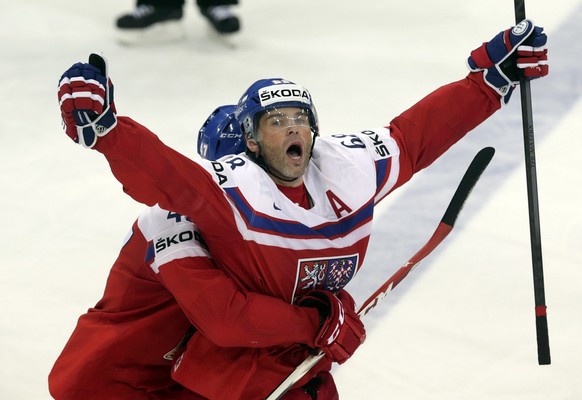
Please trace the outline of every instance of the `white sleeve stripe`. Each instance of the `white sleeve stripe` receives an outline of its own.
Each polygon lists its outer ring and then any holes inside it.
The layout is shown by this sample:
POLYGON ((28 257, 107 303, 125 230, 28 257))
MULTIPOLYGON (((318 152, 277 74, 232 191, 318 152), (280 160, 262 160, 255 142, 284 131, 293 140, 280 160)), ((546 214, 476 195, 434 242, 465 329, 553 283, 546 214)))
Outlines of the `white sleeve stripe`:
POLYGON ((95 94, 92 93, 88 91, 83 91, 85 92, 76 92, 72 94, 64 94, 61 98, 60 102, 61 104, 66 100, 70 99, 85 98, 89 98, 94 101, 98 101, 100 104, 104 104, 104 100, 102 96, 95 94))
POLYGON ((150 266, 154 271, 155 273, 159 273, 159 268, 164 265, 175 260, 186 258, 199 257, 210 258, 210 254, 205 250, 198 246, 192 245, 194 246, 183 247, 165 255, 160 257, 156 257, 150 266))
POLYGON ((83 77, 74 77, 70 78, 68 77, 64 77, 59 83, 59 88, 66 84, 70 84, 74 82, 84 82, 89 85, 97 86, 100 89, 105 91, 105 87, 98 81, 94 79, 86 79, 83 77))

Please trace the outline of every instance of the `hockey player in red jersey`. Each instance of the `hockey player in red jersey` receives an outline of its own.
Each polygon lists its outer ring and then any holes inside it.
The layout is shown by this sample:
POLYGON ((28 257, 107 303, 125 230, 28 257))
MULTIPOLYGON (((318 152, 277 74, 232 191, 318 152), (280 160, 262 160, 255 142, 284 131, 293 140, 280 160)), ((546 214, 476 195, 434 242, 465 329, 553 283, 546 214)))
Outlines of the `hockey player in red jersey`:
MULTIPOLYGON (((262 347, 299 342, 314 348, 319 329, 319 313, 313 308, 291 305, 276 298, 241 290, 221 271, 216 268, 196 226, 184 216, 164 210, 157 205, 145 210, 135 222, 110 273, 103 297, 96 306, 80 317, 76 328, 49 375, 49 391, 56 400, 147 399, 204 399, 171 379, 171 362, 180 355, 191 337, 201 334, 221 346, 234 347, 262 347)), ((231 116, 235 106, 223 106, 214 111, 202 127, 198 137, 198 153, 206 159, 214 160, 228 154, 235 154, 245 150, 244 138, 231 116)), ((288 393, 285 399, 311 400, 306 391, 319 390, 329 394, 330 398, 337 395, 333 380, 327 372, 304 388, 288 393)), ((343 293, 339 295, 351 304, 349 295, 343 293)))
MULTIPOLYGON (((246 153, 211 162, 196 163, 167 147, 149 130, 128 118, 116 116, 104 61, 93 54, 93 62, 101 73, 96 75, 101 88, 71 70, 64 74, 59 93, 67 134, 73 139, 104 154, 117 178, 131 197, 147 204, 156 203, 190 217, 201 230, 216 263, 243 288, 281 298, 287 302, 301 304, 304 296, 313 289, 334 293, 342 289, 361 266, 370 234, 374 205, 411 178, 413 174, 428 166, 454 144, 508 101, 521 72, 531 79, 547 75, 546 35, 529 20, 524 20, 473 51, 467 61, 471 71, 464 79, 439 88, 390 122, 389 126, 363 130, 359 132, 318 138, 318 118, 309 91, 285 79, 267 79, 256 82, 241 96, 235 115, 246 136, 246 153), (89 91, 93 88, 99 101, 85 106, 69 101, 75 90, 89 91), (70 83, 72 77, 77 78, 75 88, 70 83)), ((259 399, 270 393, 272 382, 287 374, 306 357, 303 346, 283 346, 265 353, 262 349, 248 349, 238 353, 226 348, 217 349, 198 335, 189 342, 186 351, 174 366, 173 377, 188 388, 209 398, 226 398, 219 389, 228 385, 236 386, 236 397, 259 399), (201 358, 212 360, 214 368, 210 371, 200 363, 201 358)), ((325 354, 333 361, 343 362, 351 355, 332 351, 325 354)), ((297 384, 303 384, 318 372, 320 365, 297 384)), ((318 303, 330 306, 329 298, 318 303)))

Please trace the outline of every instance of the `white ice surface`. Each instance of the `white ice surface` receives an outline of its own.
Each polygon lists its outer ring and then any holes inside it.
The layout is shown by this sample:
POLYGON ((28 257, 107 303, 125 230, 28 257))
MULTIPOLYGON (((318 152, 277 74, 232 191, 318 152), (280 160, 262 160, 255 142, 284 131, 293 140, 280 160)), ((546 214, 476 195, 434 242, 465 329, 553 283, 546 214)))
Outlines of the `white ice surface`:
MULTIPOLYGON (((226 43, 214 36, 189 2, 184 23, 187 39, 163 46, 125 47, 115 42, 114 17, 134 7, 132 1, 77 2, 62 0, 0 1, 0 87, 2 111, 0 118, 0 188, 1 253, 0 270, 0 399, 17 400, 48 399, 47 375, 81 314, 101 297, 106 277, 125 234, 142 207, 123 194, 101 156, 75 145, 61 132, 55 85, 61 73, 75 61, 84 61, 91 51, 101 51, 109 59, 119 113, 139 120, 161 136, 164 141, 189 156, 195 156, 194 133, 216 105, 235 102, 247 86, 258 78, 280 76, 302 83, 314 94, 324 135, 384 125, 431 90, 467 74, 464 64, 468 52, 514 22, 513 2, 456 0, 415 2, 304 0, 281 2, 265 0, 244 1, 238 9, 244 30, 226 43)), ((417 268, 367 319, 368 340, 350 361, 334 370, 342 400, 377 399, 424 400, 577 400, 582 398, 582 289, 582 233, 580 161, 582 109, 581 36, 582 0, 544 1, 526 1, 527 14, 550 34, 550 77, 532 83, 543 253, 552 365, 537 366, 534 306, 519 95, 516 91, 512 103, 472 133, 437 162, 384 202, 375 221, 374 234, 363 270, 348 286, 358 301, 362 301, 426 241, 437 224, 459 180, 474 154, 485 145, 497 148, 497 155, 477 186, 446 243, 417 268)))

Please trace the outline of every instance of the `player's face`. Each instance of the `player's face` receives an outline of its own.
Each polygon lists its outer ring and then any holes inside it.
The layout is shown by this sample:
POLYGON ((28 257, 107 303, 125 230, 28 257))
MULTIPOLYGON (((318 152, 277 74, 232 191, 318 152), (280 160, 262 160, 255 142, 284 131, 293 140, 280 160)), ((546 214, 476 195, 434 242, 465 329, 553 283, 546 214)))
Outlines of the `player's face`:
POLYGON ((268 167, 278 175, 288 179, 297 178, 294 182, 279 181, 274 177, 277 183, 286 186, 297 186, 302 183, 302 179, 309 161, 312 142, 312 135, 307 112, 303 109, 291 107, 285 107, 271 110, 265 113, 259 121, 257 140, 260 145, 261 153, 268 167))

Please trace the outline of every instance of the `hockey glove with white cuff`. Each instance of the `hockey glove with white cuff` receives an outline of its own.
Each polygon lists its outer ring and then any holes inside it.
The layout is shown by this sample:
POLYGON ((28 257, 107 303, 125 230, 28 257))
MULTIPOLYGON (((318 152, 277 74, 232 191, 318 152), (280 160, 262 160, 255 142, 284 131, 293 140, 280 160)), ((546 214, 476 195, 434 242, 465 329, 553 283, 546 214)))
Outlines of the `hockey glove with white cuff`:
POLYGON ((507 104, 514 88, 519 82, 519 74, 523 73, 525 77, 530 79, 542 77, 548 75, 547 52, 547 37, 542 27, 536 27, 531 20, 526 19, 515 26, 496 35, 491 41, 483 43, 480 47, 472 51, 467 61, 469 69, 473 72, 484 71, 483 77, 486 83, 501 95, 502 106, 507 104))
POLYGON ((329 360, 341 364, 351 357, 358 347, 364 342, 366 335, 365 329, 358 315, 355 310, 355 303, 348 291, 342 290, 335 295, 331 291, 315 290, 308 293, 299 300, 298 305, 306 307, 314 307, 318 309, 321 321, 321 328, 315 340, 315 346, 322 351, 329 360))
POLYGON ((58 95, 63 123, 63 127, 68 136, 76 142, 88 148, 92 148, 96 144, 98 137, 104 136, 115 127, 117 122, 116 111, 113 99, 113 86, 108 77, 107 64, 104 58, 96 54, 90 54, 88 63, 77 63, 70 67, 61 77, 59 83, 58 95))

